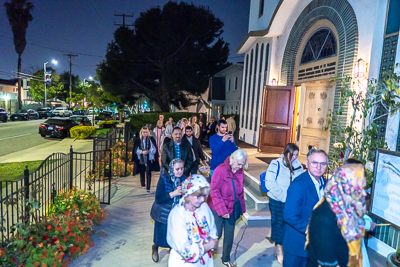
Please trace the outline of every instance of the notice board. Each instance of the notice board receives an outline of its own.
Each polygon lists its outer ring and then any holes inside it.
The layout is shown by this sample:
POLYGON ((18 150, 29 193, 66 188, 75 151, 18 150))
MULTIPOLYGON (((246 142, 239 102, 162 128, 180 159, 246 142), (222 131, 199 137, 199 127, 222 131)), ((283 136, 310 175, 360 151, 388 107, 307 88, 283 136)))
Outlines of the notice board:
POLYGON ((400 153, 392 151, 380 149, 377 149, 374 167, 374 178, 371 193, 371 198, 370 213, 382 221, 392 224, 394 228, 400 229, 400 153))

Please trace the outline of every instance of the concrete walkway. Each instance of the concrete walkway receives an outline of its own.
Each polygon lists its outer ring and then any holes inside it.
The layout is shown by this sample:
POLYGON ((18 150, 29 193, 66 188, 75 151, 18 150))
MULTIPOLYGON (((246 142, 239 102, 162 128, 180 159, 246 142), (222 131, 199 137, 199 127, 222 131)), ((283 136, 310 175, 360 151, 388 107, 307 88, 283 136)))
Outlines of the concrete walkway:
MULTIPOLYGON (((154 225, 150 217, 150 210, 155 197, 154 194, 158 178, 158 173, 154 173, 150 194, 140 187, 139 180, 139 176, 132 176, 118 179, 113 181, 111 205, 104 206, 109 216, 100 227, 95 228, 108 234, 104 238, 96 234, 93 238, 95 246, 89 249, 87 254, 81 256, 73 262, 70 266, 77 267, 124 267, 167 266, 168 260, 168 250, 160 250, 160 263, 154 263, 151 258, 151 245, 152 245, 154 225)), ((267 223, 261 227, 249 227, 241 220, 236 224, 235 237, 231 259, 233 262, 235 260, 234 256, 235 248, 237 247, 236 259, 237 266, 266 267, 277 267, 281 266, 273 256, 273 245, 268 242, 264 237, 269 235, 270 227, 267 223)), ((370 249, 368 251, 370 258, 372 267, 381 267, 385 266, 385 259, 370 249)), ((220 259, 222 251, 222 238, 219 247, 214 253, 215 267, 223 267, 220 259)))

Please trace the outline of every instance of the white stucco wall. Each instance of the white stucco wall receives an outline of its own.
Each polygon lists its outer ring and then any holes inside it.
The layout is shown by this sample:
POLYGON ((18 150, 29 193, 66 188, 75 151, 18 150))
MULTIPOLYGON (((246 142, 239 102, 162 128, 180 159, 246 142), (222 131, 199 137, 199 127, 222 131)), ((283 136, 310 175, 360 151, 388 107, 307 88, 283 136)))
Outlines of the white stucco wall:
POLYGON ((269 24, 273 14, 280 0, 264 0, 264 9, 263 14, 260 18, 259 15, 259 8, 260 0, 251 0, 250 8, 249 21, 249 33, 250 31, 254 31, 265 30, 268 26, 269 24))

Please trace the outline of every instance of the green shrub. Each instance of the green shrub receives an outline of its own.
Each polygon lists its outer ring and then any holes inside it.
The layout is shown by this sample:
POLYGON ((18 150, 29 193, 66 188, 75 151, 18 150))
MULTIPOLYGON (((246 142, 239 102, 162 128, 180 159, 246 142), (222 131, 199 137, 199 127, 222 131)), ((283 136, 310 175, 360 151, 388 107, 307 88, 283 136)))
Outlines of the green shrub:
POLYGON ((96 128, 92 126, 75 126, 70 129, 70 135, 72 138, 79 139, 85 139, 95 134, 96 132, 96 128))
POLYGON ((101 128, 110 128, 117 125, 118 123, 118 121, 114 120, 106 120, 108 121, 103 120, 105 121, 100 121, 97 123, 100 129, 101 128))
MULTIPOLYGON (((199 114, 201 113, 183 112, 173 112, 175 113, 160 112, 154 113, 156 112, 150 112, 152 113, 132 114, 131 114, 130 118, 132 119, 130 120, 131 130, 138 133, 143 126, 150 123, 152 127, 156 127, 156 124, 159 118, 159 115, 162 114, 164 115, 164 121, 168 121, 169 117, 172 116, 175 123, 176 123, 183 118, 187 118, 188 119, 193 116, 196 115, 199 120, 199 114)), ((205 116, 205 114, 202 115, 205 116)))

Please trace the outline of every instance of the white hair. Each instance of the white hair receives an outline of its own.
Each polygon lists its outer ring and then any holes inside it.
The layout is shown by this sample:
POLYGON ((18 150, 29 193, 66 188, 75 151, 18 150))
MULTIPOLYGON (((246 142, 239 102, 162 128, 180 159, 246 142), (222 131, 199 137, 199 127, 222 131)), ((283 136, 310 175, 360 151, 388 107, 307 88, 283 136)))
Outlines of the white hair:
POLYGON ((248 167, 248 156, 246 152, 244 150, 238 149, 231 154, 229 158, 230 165, 232 165, 234 158, 237 161, 243 159, 244 157, 246 161, 244 165, 243 164, 244 169, 247 169, 248 167))

